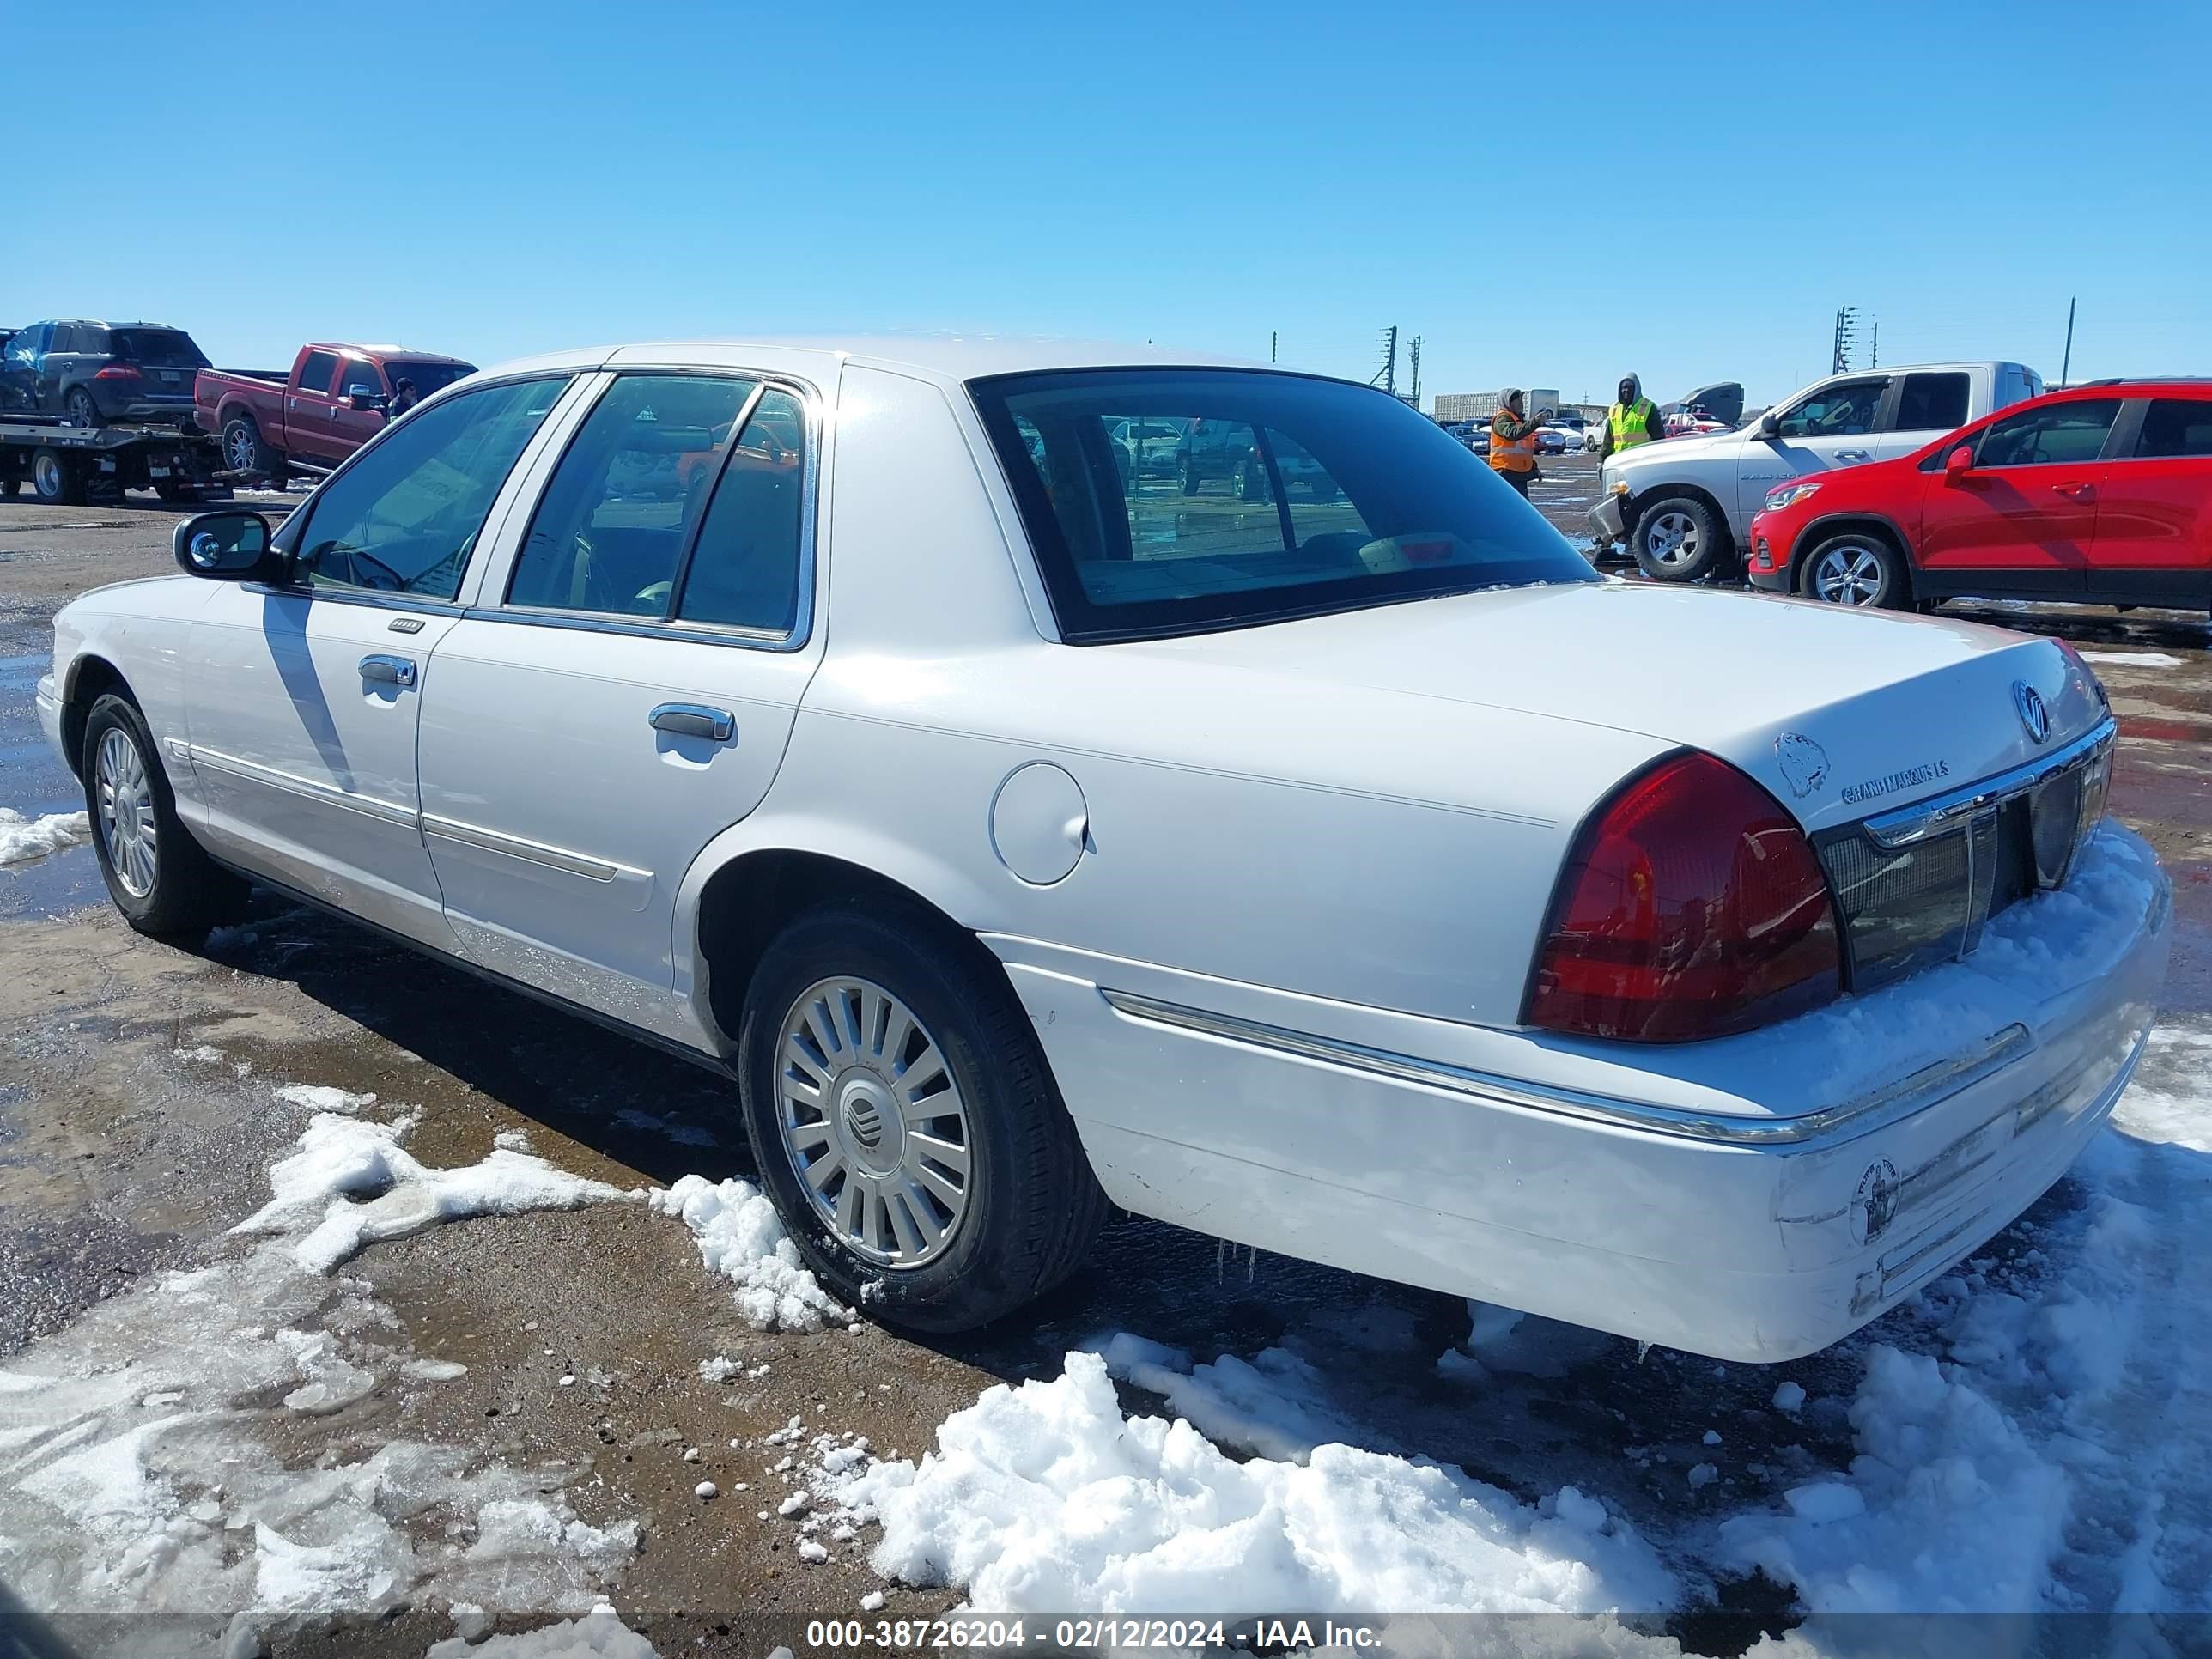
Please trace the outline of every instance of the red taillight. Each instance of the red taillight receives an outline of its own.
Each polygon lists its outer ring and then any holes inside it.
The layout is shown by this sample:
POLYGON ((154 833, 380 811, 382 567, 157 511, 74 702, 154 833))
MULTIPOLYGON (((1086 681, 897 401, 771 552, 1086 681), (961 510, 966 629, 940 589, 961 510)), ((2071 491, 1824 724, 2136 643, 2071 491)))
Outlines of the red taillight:
POLYGON ((1584 828, 1564 872, 1529 991, 1526 1023, 1553 1030, 1605 1037, 1670 1042, 1726 1035, 1803 1011, 1838 995, 1842 971, 1838 931, 1826 880, 1805 834, 1773 798, 1743 773, 1708 755, 1689 754, 1666 760, 1625 785, 1584 828))
POLYGON ((94 374, 93 379, 104 380, 137 380, 143 378, 140 369, 137 367, 125 364, 110 364, 100 368, 94 374))

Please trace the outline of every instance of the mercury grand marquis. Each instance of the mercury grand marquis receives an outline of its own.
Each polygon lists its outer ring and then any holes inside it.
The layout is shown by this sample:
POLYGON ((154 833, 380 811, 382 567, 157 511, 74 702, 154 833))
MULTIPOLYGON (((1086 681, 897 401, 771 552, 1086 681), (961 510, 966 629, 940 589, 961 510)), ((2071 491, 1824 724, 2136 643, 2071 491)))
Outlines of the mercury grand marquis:
POLYGON ((887 1322, 956 1330, 1008 1314, 1072 1272, 1110 1206, 1272 1250, 1729 1359, 1778 1360, 1832 1343, 1961 1259, 2051 1186, 2101 1125, 2138 1060, 2166 963, 2171 898, 2147 846, 2104 815, 2116 727, 2094 672, 2063 643, 1948 621, 1605 579, 1452 438, 1388 394, 1338 380, 1121 349, 864 339, 629 346, 520 361, 454 384, 385 429, 283 521, 226 508, 178 526, 179 574, 92 591, 60 612, 42 723, 84 784, 112 897, 134 927, 190 940, 260 883, 688 1055, 727 1074, 766 1188, 821 1278, 887 1322), (1118 463, 1112 434, 1130 422, 1233 428, 1258 463, 1253 478, 1183 487, 1118 463))

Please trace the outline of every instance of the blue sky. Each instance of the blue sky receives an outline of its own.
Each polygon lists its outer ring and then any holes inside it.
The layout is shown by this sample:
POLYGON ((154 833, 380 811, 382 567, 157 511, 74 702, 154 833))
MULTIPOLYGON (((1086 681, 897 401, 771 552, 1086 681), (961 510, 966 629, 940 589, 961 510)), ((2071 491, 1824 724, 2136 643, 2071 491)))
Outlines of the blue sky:
POLYGON ((301 338, 394 339, 482 361, 586 342, 776 331, 961 329, 1149 340, 1265 359, 1276 330, 1284 362, 1365 378, 1384 325, 1425 336, 1424 392, 1539 385, 1596 397, 1632 366, 1659 396, 1734 377, 1763 403, 1824 371, 1834 307, 1856 305, 1889 363, 1953 356, 2020 356, 2057 380, 2069 295, 2080 296, 2073 374, 2212 370, 2212 125, 2203 112, 2212 7, 1547 4, 726 5, 602 4, 152 7, 27 8, 10 21, 9 131, 65 134, 69 165, 19 173, 0 239, 0 323, 61 315, 145 316, 187 326, 221 364, 284 363, 301 338))

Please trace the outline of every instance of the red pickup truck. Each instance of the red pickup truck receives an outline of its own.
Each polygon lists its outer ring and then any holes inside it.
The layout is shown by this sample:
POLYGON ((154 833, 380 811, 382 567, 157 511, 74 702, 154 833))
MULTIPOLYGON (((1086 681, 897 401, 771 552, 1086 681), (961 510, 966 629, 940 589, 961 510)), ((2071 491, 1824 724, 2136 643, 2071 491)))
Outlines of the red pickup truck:
POLYGON ((314 467, 335 466, 379 431, 388 419, 389 404, 403 381, 411 381, 415 396, 422 398, 474 371, 474 365, 455 358, 397 347, 314 343, 302 346, 289 373, 202 369, 195 381, 195 418, 203 430, 221 434, 225 465, 234 471, 263 475, 282 489, 295 462, 314 467))

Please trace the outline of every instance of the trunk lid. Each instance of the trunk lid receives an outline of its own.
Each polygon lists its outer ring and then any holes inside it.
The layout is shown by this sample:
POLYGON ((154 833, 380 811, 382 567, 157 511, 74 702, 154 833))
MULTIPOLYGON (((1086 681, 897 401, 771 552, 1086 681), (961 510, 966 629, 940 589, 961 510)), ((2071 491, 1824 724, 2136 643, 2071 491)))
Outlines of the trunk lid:
MULTIPOLYGON (((1850 611, 1799 600, 1649 584, 1611 582, 1515 588, 1376 608, 1239 630, 1112 647, 1443 702, 1498 708, 1630 732, 1713 753, 1751 775, 1814 834, 1953 790, 2035 761, 2094 727, 2106 710, 2087 671, 2055 641, 1946 619, 1850 611), (2031 732, 2014 684, 2031 690, 2048 717, 2040 742, 2031 732)), ((1544 765, 1542 755, 1498 757, 1498 764, 1544 765)))

